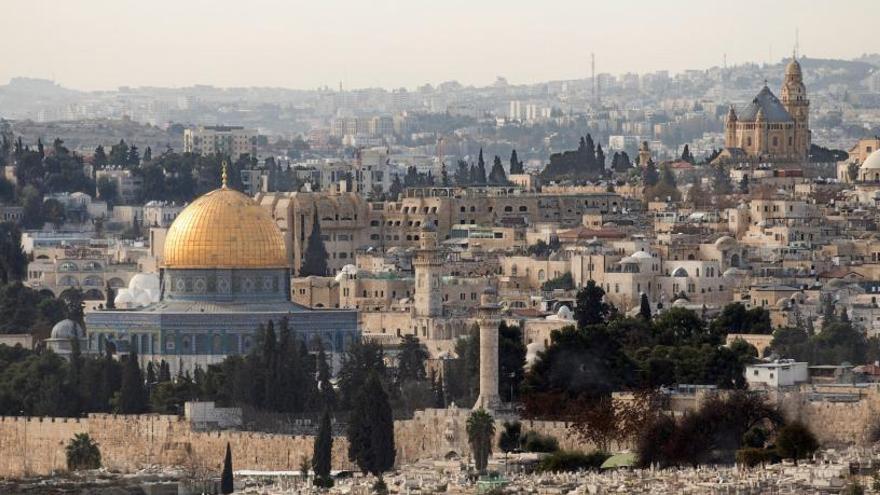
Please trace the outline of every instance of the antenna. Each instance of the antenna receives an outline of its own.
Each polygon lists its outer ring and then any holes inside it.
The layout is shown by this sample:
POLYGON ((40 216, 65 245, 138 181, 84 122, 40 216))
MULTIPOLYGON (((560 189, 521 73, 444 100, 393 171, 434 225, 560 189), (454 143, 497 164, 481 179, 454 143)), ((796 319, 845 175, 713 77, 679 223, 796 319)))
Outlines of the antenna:
POLYGON ((597 86, 595 68, 595 55, 591 51, 591 71, 592 93, 592 97, 595 102, 597 98, 597 86))

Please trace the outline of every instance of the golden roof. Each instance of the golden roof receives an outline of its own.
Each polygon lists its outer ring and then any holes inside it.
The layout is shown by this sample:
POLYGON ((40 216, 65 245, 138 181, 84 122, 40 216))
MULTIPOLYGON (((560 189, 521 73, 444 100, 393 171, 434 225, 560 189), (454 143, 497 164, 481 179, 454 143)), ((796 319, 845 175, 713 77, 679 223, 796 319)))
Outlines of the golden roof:
POLYGON ((275 224, 268 211, 240 192, 228 188, 224 186, 199 197, 181 212, 168 230, 164 247, 164 267, 169 268, 195 269, 212 268, 279 268, 288 267, 285 245, 281 231, 275 224))

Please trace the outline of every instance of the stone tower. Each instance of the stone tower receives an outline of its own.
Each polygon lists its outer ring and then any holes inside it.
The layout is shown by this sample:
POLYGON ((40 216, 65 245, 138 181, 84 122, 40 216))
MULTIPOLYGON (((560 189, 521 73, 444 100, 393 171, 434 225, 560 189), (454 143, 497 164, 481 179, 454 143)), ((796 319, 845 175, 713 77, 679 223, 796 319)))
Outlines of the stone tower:
POLYGON ((809 126, 809 102, 803 80, 802 69, 794 54, 791 61, 787 66, 781 91, 781 103, 795 121, 794 144, 795 155, 802 160, 807 160, 811 143, 811 134, 809 126))
POLYGON ((725 139, 727 147, 737 147, 741 146, 737 142, 737 135, 736 131, 737 115, 734 106, 730 105, 726 120, 726 134, 725 139))
POLYGON ((638 153, 639 160, 639 164, 642 168, 646 167, 651 159, 651 151, 647 141, 643 141, 640 146, 638 153))
POLYGON ((479 396, 474 406, 474 410, 482 408, 487 411, 495 411, 501 403, 498 389, 499 377, 499 335, 498 328, 500 324, 499 312, 500 308, 497 302, 497 294, 494 288, 488 287, 482 292, 478 318, 479 332, 480 357, 479 376, 479 396))
POLYGON ((425 227, 420 232, 420 245, 413 259, 413 264, 416 282, 414 311, 416 316, 425 317, 432 317, 441 316, 443 311, 441 281, 443 261, 441 257, 441 252, 438 248, 437 233, 433 228, 425 227))

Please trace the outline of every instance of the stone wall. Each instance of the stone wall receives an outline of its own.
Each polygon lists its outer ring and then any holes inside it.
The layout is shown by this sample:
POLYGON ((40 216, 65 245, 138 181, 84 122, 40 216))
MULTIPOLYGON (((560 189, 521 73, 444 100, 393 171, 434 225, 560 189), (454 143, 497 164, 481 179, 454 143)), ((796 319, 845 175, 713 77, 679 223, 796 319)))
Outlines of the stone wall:
MULTIPOLYGON (((303 458, 312 456, 313 437, 226 430, 209 432, 197 431, 182 417, 162 415, 123 415, 93 414, 85 418, 32 418, 0 417, 0 477, 17 477, 27 474, 48 474, 66 469, 65 445, 76 433, 87 433, 100 445, 104 467, 128 473, 152 465, 180 466, 193 472, 219 473, 227 442, 231 445, 235 469, 272 470, 297 470, 303 458)), ((789 420, 800 420, 813 430, 824 447, 869 443, 872 429, 880 423, 880 389, 862 390, 861 399, 855 402, 810 401, 805 393, 795 392, 780 394, 775 398, 789 420)), ((429 409, 417 412, 412 419, 395 421, 395 437, 398 464, 409 463, 422 459, 440 459, 450 455, 468 457, 470 450, 467 441, 466 424, 470 409, 429 409)), ((522 421, 522 432, 532 430, 555 437, 563 449, 593 450, 593 446, 580 441, 563 422, 522 421)), ((354 469, 347 457, 347 440, 337 436, 334 440, 333 469, 354 469)), ((503 430, 503 419, 496 421, 496 440, 503 430)))
POLYGON ((777 401, 787 420, 797 420, 807 425, 814 433, 821 444, 828 447, 837 447, 851 445, 866 445, 870 443, 872 431, 880 425, 880 393, 874 389, 863 391, 864 395, 857 402, 841 402, 810 400, 804 392, 794 392, 778 395, 777 401))
MULTIPOLYGON (((313 437, 237 431, 231 430, 207 432, 196 431, 181 417, 163 415, 123 415, 93 414, 84 419, 0 417, 0 477, 17 477, 27 474, 47 474, 66 470, 65 445, 76 433, 88 433, 100 446, 104 467, 128 473, 152 465, 180 466, 193 472, 219 472, 227 442, 232 446, 234 469, 275 470, 297 470, 303 457, 312 457, 313 437)), ((409 463, 420 459, 440 458, 451 452, 466 458, 469 452, 466 432, 467 408, 418 411, 412 420, 395 421, 395 437, 398 463, 409 463)), ((552 422, 523 422, 523 431, 534 430, 556 437, 563 448, 589 448, 577 443, 567 430, 567 424, 552 422)), ((347 440, 338 436, 334 440, 333 469, 351 469, 355 467, 347 460, 347 440)), ((503 421, 496 422, 496 436, 501 434, 503 421)))

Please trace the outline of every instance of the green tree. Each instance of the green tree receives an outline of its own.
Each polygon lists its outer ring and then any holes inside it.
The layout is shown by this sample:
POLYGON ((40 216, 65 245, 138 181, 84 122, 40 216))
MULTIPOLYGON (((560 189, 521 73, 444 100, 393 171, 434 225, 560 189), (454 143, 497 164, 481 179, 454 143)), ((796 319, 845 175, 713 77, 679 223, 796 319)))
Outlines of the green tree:
POLYGON ((312 229, 309 236, 300 271, 299 276, 303 277, 312 276, 326 276, 328 272, 327 262, 328 256, 321 233, 317 210, 314 211, 312 229))
POLYGON ((475 467, 479 473, 484 474, 488 463, 488 459, 492 451, 492 446, 495 430, 494 419, 490 414, 481 408, 471 413, 467 421, 466 429, 469 443, 474 457, 475 467))
POLYGON ((584 328, 588 326, 603 323, 612 311, 612 306, 604 301, 605 291, 592 280, 589 280, 585 286, 577 292, 574 317, 579 329, 584 328))
POLYGON ((729 174, 726 168, 722 165, 715 165, 712 170, 712 176, 713 190, 716 195, 723 195, 730 194, 733 189, 729 174))
POLYGON ((490 172, 488 177, 488 181, 489 185, 494 185, 498 186, 502 185, 506 185, 508 181, 505 171, 502 164, 501 158, 497 155, 495 155, 493 165, 490 172))
POLYGON ((644 168, 642 174, 643 183, 647 187, 652 187, 656 185, 660 182, 660 177, 656 167, 653 160, 649 160, 647 164, 644 168))
POLYGON ((86 433, 77 433, 68 443, 65 449, 68 470, 72 471, 96 469, 101 468, 101 455, 99 445, 86 433))
POLYGON ((793 459, 797 465, 799 459, 809 458, 819 447, 818 441, 811 431, 803 424, 799 422, 793 422, 781 428, 777 436, 776 444, 777 453, 784 459, 793 459))
POLYGON ((518 421, 511 422, 505 421, 503 424, 503 430, 499 438, 499 449, 506 453, 513 452, 519 450, 521 446, 522 424, 518 421))
POLYGON ((221 472, 220 490, 222 494, 230 494, 234 492, 234 484, 233 469, 231 447, 229 442, 227 442, 226 451, 223 464, 222 473, 221 472))
POLYGON ((332 484, 332 479, 330 478, 333 440, 332 441, 331 420, 329 411, 325 410, 322 416, 317 436, 314 441, 312 461, 312 468, 315 474, 315 485, 329 488, 332 484))
POLYGON ((650 303, 648 297, 646 293, 642 293, 640 297, 640 307, 639 314, 644 320, 649 321, 652 319, 652 313, 650 303))
POLYGON ((336 395, 331 379, 331 372, 326 353, 324 348, 323 341, 319 341, 319 345, 316 359, 318 374, 317 372, 318 389, 321 405, 323 409, 331 411, 335 409, 337 400, 336 395))
POLYGON ((136 352, 132 352, 125 359, 123 363, 123 372, 117 407, 118 412, 122 414, 140 414, 148 411, 148 398, 144 383, 144 379, 137 358, 136 352))
POLYGON ((392 412, 388 396, 383 387, 379 373, 374 370, 369 375, 363 388, 358 395, 355 405, 349 420, 348 431, 349 450, 348 454, 349 460, 356 463, 362 472, 372 474, 381 480, 383 473, 393 467, 396 454, 394 439, 394 429, 392 412))
POLYGON ((26 273, 28 260, 21 246, 21 231, 15 224, 5 222, 0 224, 0 283, 5 284, 22 280, 26 273))
POLYGON ((41 217, 51 224, 57 229, 63 225, 66 219, 66 212, 64 207, 58 200, 52 199, 48 199, 43 202, 42 206, 41 217))
POLYGON ((427 379, 425 365, 429 355, 427 350, 417 337, 408 334, 403 337, 401 342, 397 368, 397 381, 398 385, 402 384, 407 381, 423 381, 427 379))
POLYGON ((119 200, 118 190, 116 182, 112 181, 107 176, 101 176, 97 182, 97 194, 100 199, 107 202, 111 207, 119 200))
POLYGON ((109 156, 109 165, 125 166, 128 162, 129 154, 129 147, 123 138, 118 144, 112 146, 109 156))
POLYGON ((509 166, 510 174, 524 174, 523 162, 518 159, 517 151, 513 148, 509 161, 509 166))
POLYGON ((342 364, 337 377, 339 392, 339 401, 342 409, 346 410, 355 406, 358 396, 365 386, 366 378, 376 371, 381 380, 386 381, 386 369, 383 348, 375 342, 366 342, 356 341, 349 346, 342 358, 342 364))
POLYGON ((525 376, 526 348, 523 342, 521 327, 514 325, 509 327, 503 320, 499 326, 499 393, 505 401, 512 402, 520 396, 520 388, 525 376))
POLYGON ((152 161, 152 151, 150 146, 147 146, 144 152, 143 157, 143 161, 144 163, 152 161))
POLYGON ((104 148, 102 145, 98 145, 94 151, 93 158, 93 165, 98 169, 103 169, 108 163, 108 158, 104 148))

